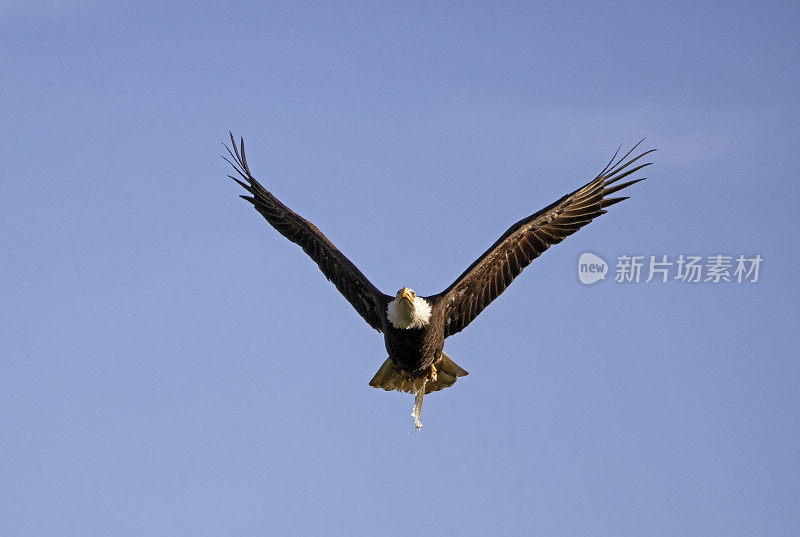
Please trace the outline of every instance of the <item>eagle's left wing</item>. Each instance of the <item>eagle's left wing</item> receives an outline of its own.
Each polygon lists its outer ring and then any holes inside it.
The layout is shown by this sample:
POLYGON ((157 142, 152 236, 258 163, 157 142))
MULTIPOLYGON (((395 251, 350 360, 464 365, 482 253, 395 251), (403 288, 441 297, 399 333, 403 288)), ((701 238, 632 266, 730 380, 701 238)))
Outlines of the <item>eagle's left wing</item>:
POLYGON ((246 189, 252 196, 240 196, 254 205, 256 210, 279 232, 289 240, 299 245, 316 263, 327 279, 333 283, 340 292, 372 328, 382 332, 386 314, 387 303, 393 298, 379 291, 367 278, 317 227, 294 212, 263 187, 251 174, 245 156, 243 139, 238 147, 231 133, 232 150, 226 147, 233 161, 223 157, 234 168, 244 181, 230 175, 228 176, 246 189))
POLYGON ((608 198, 609 195, 644 179, 637 179, 618 184, 614 184, 650 164, 644 164, 628 169, 634 163, 654 150, 647 151, 625 161, 641 142, 639 142, 626 155, 615 162, 616 155, 601 173, 586 185, 567 195, 545 208, 515 224, 442 293, 428 298, 443 310, 445 337, 458 333, 480 314, 482 310, 506 289, 517 275, 552 244, 556 244, 607 211, 603 208, 622 201, 628 197, 608 198))

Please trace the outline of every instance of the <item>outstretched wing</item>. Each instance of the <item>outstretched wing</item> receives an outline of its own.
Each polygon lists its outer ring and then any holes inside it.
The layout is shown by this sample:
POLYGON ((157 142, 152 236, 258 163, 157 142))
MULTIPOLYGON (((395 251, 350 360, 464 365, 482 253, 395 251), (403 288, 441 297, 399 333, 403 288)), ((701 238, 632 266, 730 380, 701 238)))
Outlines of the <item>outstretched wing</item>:
POLYGON ((430 298, 443 309, 445 337, 458 333, 480 314, 482 310, 504 291, 518 274, 551 245, 558 243, 605 212, 604 208, 624 200, 628 197, 608 198, 614 193, 644 179, 631 180, 620 184, 616 183, 650 164, 644 164, 628 169, 633 163, 655 150, 647 151, 625 161, 641 143, 641 141, 623 157, 617 160, 615 155, 603 171, 592 181, 545 208, 513 225, 445 291, 430 298))
POLYGON ((253 196, 240 196, 254 205, 255 209, 279 232, 289 240, 299 245, 316 263, 328 280, 332 282, 341 293, 372 328, 381 332, 387 305, 391 298, 378 290, 345 255, 341 253, 319 229, 287 207, 261 185, 252 175, 246 162, 243 138, 238 147, 231 133, 232 150, 225 146, 233 161, 223 157, 236 171, 244 181, 228 176, 248 191, 253 196))

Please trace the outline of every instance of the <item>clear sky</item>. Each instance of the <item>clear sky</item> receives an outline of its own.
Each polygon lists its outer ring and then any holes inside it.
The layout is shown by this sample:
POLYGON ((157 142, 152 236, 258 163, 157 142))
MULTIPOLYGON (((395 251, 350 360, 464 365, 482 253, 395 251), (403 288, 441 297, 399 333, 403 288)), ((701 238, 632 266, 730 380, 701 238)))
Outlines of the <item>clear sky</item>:
POLYGON ((661 536, 784 536, 800 534, 800 380, 797 204, 800 137, 800 8, 796 2, 718 2, 586 3, 316 3, 284 2, 187 3, 0 1, 0 158, 0 536, 436 535, 661 536), (446 342, 446 352, 471 373, 451 388, 425 398, 422 432, 410 434, 412 396, 374 390, 366 384, 386 357, 382 336, 370 329, 301 251, 276 233, 242 200, 220 156, 228 129, 246 138, 251 169, 280 199, 318 226, 387 294, 407 284, 422 295, 442 290, 511 224, 591 179, 620 144, 656 147, 647 181, 629 189, 632 198, 537 259, 467 330, 446 342), (579 283, 576 260, 588 250, 614 264, 618 255, 762 255, 758 283, 579 283))

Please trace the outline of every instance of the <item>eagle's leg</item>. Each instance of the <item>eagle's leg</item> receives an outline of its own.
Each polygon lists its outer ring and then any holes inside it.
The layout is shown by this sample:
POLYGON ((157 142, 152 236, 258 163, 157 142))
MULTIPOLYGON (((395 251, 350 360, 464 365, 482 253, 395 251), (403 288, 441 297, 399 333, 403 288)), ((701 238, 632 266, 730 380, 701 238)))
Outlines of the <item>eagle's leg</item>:
POLYGON ((430 380, 434 382, 437 380, 437 371, 435 365, 431 365, 430 380))

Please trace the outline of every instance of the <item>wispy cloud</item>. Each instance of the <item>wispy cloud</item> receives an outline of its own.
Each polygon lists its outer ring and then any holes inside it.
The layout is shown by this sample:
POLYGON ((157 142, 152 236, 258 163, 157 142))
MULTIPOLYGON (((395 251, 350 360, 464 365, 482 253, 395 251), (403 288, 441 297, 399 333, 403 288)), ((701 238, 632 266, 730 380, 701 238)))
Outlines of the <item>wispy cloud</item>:
POLYGON ((30 14, 34 13, 38 15, 48 16, 59 15, 68 12, 78 11, 88 6, 97 3, 93 0, 26 0, 22 1, 8 0, 0 0, 0 15, 23 14, 30 14))
POLYGON ((646 137, 650 145, 668 151, 672 162, 677 165, 709 164, 757 152, 774 137, 771 127, 782 116, 778 111, 727 109, 706 110, 675 106, 647 104, 613 108, 609 107, 564 108, 544 106, 512 111, 506 109, 454 115, 444 122, 445 128, 451 135, 477 139, 495 149, 499 156, 514 153, 517 159, 522 154, 537 162, 562 161, 565 153, 573 152, 576 146, 587 148, 584 156, 592 158, 605 155, 611 146, 622 143, 624 147, 646 137), (603 154, 592 155, 597 150, 603 154))

